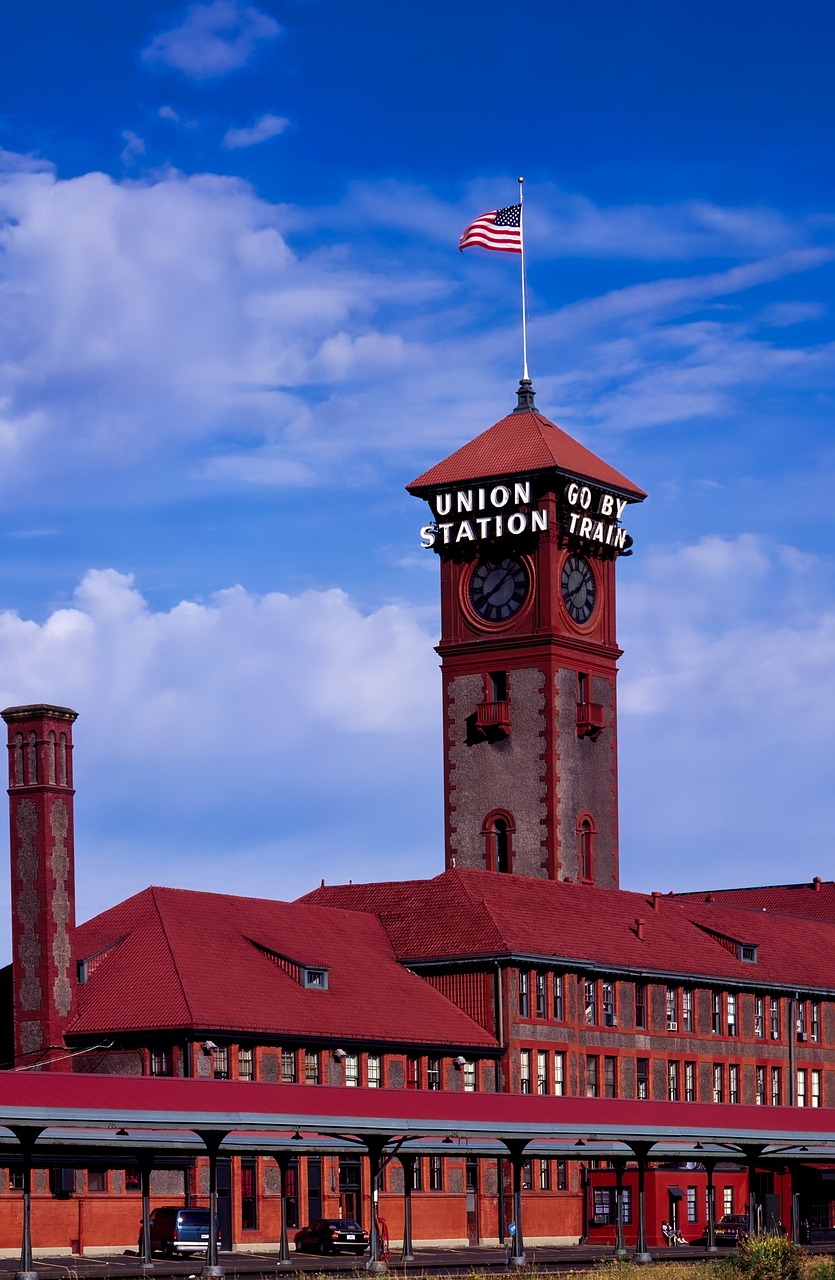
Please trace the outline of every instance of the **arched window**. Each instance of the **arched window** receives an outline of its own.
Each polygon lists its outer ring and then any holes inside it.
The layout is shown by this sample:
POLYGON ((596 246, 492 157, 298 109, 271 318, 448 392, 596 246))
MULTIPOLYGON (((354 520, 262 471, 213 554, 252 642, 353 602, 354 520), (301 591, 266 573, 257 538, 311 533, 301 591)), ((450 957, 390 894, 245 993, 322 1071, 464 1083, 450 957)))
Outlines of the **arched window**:
POLYGON ((578 847, 578 879, 585 881, 593 881, 594 873, 595 833, 594 821, 588 813, 580 815, 577 825, 578 847))
POLYGON ((67 738, 65 733, 61 732, 59 736, 58 749, 58 779, 59 785, 64 786, 68 785, 67 750, 67 738))
POLYGON ((54 785, 56 780, 56 736, 54 731, 50 730, 48 734, 47 755, 47 769, 48 775, 47 780, 50 785, 54 785))
POLYGON ((513 835, 515 828, 512 816, 504 811, 494 811, 485 818, 482 828, 482 834, 485 839, 485 865, 488 870, 504 873, 512 873, 513 855, 513 835))
POLYGON ((28 738, 28 785, 34 785, 38 783, 37 738, 35 731, 30 731, 28 738))
POLYGON ((14 734, 14 785, 19 786, 24 785, 24 739, 22 733, 18 732, 14 734))

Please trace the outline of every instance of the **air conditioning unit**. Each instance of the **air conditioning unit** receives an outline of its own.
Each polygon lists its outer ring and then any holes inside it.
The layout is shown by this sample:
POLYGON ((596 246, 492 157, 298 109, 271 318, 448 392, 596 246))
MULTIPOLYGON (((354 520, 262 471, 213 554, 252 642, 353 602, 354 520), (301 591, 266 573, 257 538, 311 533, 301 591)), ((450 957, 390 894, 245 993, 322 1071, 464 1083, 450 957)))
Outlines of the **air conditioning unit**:
POLYGON ((674 1020, 667 1023, 667 1031, 676 1031, 678 1028, 678 1024, 676 1020, 674 1020))
POLYGON ((618 1023, 617 1014, 608 1012, 604 1014, 604 1025, 607 1027, 617 1027, 618 1023))
POLYGON ((804 1031, 799 1031, 797 1034, 797 1038, 798 1042, 803 1043, 807 1042, 808 1038, 808 1034, 804 1031))
POLYGON ((779 1031, 772 1029, 771 1034, 771 1040, 779 1040, 779 1031))

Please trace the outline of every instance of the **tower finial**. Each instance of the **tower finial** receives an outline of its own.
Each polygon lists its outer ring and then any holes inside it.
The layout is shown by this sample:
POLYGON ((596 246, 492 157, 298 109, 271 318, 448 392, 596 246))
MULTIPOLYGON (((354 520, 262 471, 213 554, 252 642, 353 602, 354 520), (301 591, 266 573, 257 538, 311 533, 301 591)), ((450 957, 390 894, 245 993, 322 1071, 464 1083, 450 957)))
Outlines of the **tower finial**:
POLYGON ((523 412, 535 410, 534 398, 535 394, 531 379, 528 377, 523 377, 520 382, 517 392, 518 403, 513 413, 523 412))

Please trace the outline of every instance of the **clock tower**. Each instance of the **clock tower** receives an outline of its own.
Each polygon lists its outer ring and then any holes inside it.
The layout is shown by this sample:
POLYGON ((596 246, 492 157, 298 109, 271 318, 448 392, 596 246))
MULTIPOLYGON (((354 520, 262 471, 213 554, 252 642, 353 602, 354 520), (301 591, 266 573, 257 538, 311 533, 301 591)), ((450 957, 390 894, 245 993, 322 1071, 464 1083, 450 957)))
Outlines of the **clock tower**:
POLYGON ((439 554, 441 572, 441 656, 444 713, 445 865, 618 887, 616 672, 620 652, 615 631, 615 567, 618 556, 631 554, 632 541, 622 521, 629 504, 643 501, 646 493, 552 423, 535 408, 532 384, 523 378, 514 411, 409 484, 408 492, 429 502, 433 519, 421 529, 422 544, 439 554))

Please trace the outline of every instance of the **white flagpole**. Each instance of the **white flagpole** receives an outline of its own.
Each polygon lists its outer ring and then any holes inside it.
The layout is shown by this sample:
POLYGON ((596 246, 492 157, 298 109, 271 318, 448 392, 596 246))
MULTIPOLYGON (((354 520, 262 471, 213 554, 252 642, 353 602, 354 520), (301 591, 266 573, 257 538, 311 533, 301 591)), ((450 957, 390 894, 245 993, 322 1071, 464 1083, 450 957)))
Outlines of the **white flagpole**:
POLYGON ((526 309, 526 290, 524 244, 523 215, 523 187, 524 177, 518 177, 519 189, 520 219, 521 274, 522 308, 522 334, 523 356, 523 380, 529 380, 527 356, 526 309))

